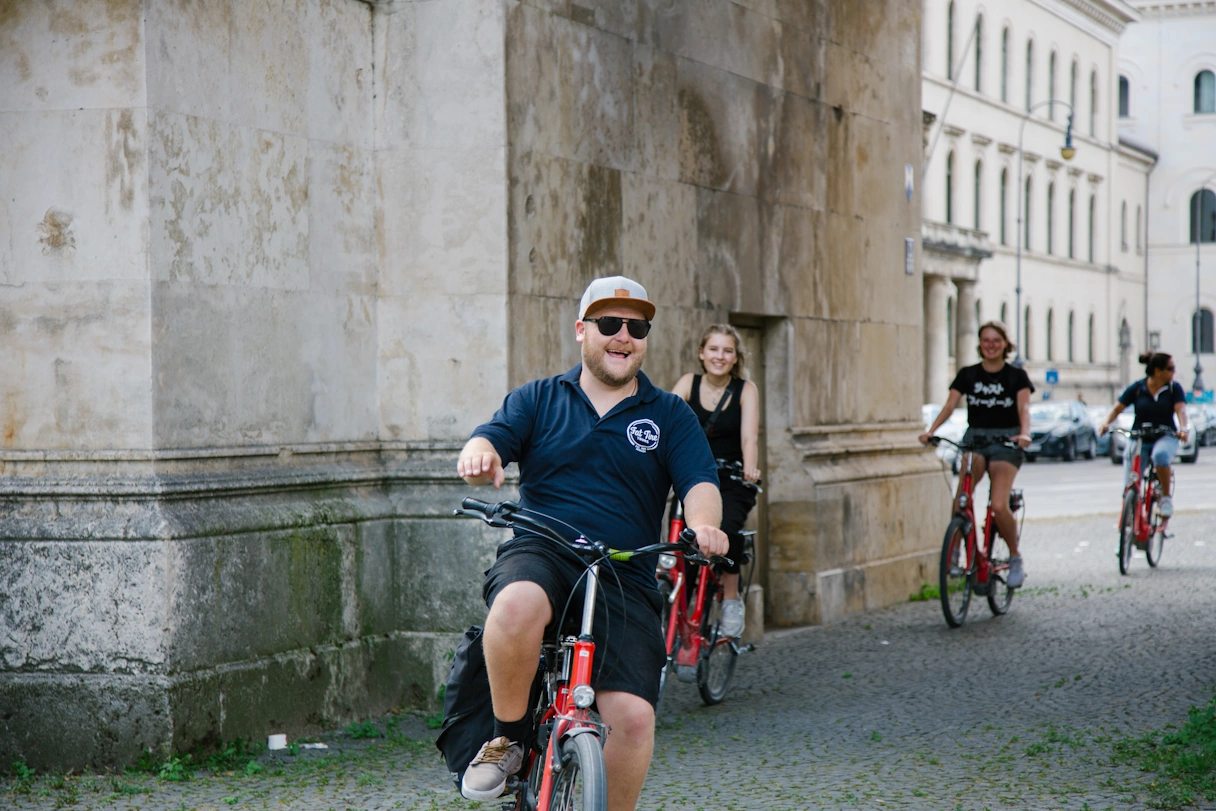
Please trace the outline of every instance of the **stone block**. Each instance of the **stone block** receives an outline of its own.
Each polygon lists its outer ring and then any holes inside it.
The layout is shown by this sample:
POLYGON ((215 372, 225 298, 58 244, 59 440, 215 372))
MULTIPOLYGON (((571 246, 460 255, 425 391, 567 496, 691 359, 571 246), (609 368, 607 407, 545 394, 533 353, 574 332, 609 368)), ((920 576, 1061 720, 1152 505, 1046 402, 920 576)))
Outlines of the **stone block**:
POLYGON ((775 626, 795 626, 820 624, 821 620, 816 592, 816 580, 813 573, 801 572, 772 572, 769 576, 769 586, 770 594, 766 618, 775 626))
POLYGON ((114 673, 147 676, 165 673, 167 661, 163 628, 171 622, 165 582, 169 565, 164 548, 159 542, 0 542, 0 592, 6 596, 0 609, 0 672, 51 673, 114 673))
POLYGON ((765 161, 766 180, 763 191, 765 199, 800 208, 822 210, 827 206, 830 171, 853 171, 852 165, 829 164, 829 129, 832 112, 820 104, 795 94, 784 93, 774 109, 771 145, 765 161))
POLYGON ((376 432, 376 303, 364 296, 286 291, 234 285, 205 285, 167 282, 152 286, 153 326, 152 381, 156 412, 156 439, 161 447, 235 446, 250 443, 309 442, 372 438, 376 432))
POLYGON ((695 287, 697 304, 706 308, 759 313, 763 308, 765 280, 762 276, 762 202, 755 197, 700 188, 697 192, 697 260, 692 282, 695 287))
POLYGON ((0 207, 0 283, 18 285, 33 282, 110 281, 146 279, 148 187, 147 124, 145 110, 111 109, 101 110, 0 113, 0 137, 7 146, 0 155, 0 187, 5 188, 0 207))
POLYGON ((379 154, 380 176, 382 258, 379 288, 380 295, 401 296, 424 294, 451 296, 496 294, 505 295, 507 288, 507 193, 505 148, 451 149, 400 150, 379 154))
POLYGON ((506 82, 510 91, 507 97, 507 129, 511 142, 543 154, 620 170, 634 167, 634 103, 633 84, 634 60, 630 41, 544 12, 522 3, 509 10, 507 20, 506 82))
POLYGON ((234 4, 225 2, 195 3, 188 0, 170 0, 149 5, 145 24, 147 43, 147 103, 149 108, 165 114, 176 114, 229 122, 234 120, 231 74, 231 40, 234 21, 234 4))
MULTIPOLYGON (((581 361, 581 348, 575 339, 575 324, 578 314, 578 297, 581 293, 575 296, 558 298, 535 295, 512 295, 509 300, 509 329, 511 352, 507 360, 509 367, 508 386, 513 388, 531 380, 561 374, 581 361)), ((479 421, 485 421, 501 403, 500 401, 482 412, 486 415, 479 421)))
POLYGON ((678 71, 676 58, 671 54, 649 45, 638 43, 633 48, 634 67, 635 121, 634 131, 636 171, 648 177, 675 181, 680 175, 680 116, 678 104, 678 71))
POLYGON ((492 529, 471 519, 455 520, 449 518, 438 520, 414 519, 397 524, 396 553, 399 562, 394 590, 398 600, 398 627, 417 632, 461 632, 470 625, 483 623, 486 611, 481 589, 485 572, 494 563, 497 545, 509 539, 509 533, 492 529))
POLYGON ((506 147, 505 29, 506 23, 504 5, 496 0, 454 0, 438 3, 396 3, 385 17, 387 31, 383 73, 385 101, 384 122, 380 130, 381 144, 390 149, 490 149, 506 147))
POLYGON ((228 71, 231 122, 261 130, 303 137, 309 136, 308 120, 310 27, 308 0, 273 0, 259 3, 232 3, 229 34, 228 71))
MULTIPOLYGON (((0 111, 96 110, 145 107, 146 103, 143 4, 138 0, 55 0, 43 3, 12 2, 0 14, 0 111)), ((6 140, 6 152, 14 147, 6 140)))
POLYGON ((317 0, 307 4, 304 21, 307 28, 307 62, 306 125, 308 138, 348 148, 371 149, 374 144, 374 124, 372 4, 342 0, 317 0))
POLYGON ((150 391, 129 383, 146 376, 151 347, 147 282, 63 282, 0 285, 0 343, 5 347, 0 362, 0 448, 38 450, 149 447, 152 434, 150 391))
POLYGON ((698 303, 697 288, 690 280, 696 278, 698 267, 698 190, 691 186, 670 180, 662 180, 639 174, 627 173, 622 176, 622 203, 623 225, 621 237, 621 272, 645 286, 650 299, 665 312, 667 306, 695 307, 698 303))
POLYGON ((150 123, 150 149, 151 245, 148 258, 154 279, 196 282, 211 285, 245 285, 284 289, 302 289, 308 286, 309 199, 308 141, 302 137, 232 125, 208 119, 169 113, 156 113, 150 123))
POLYGON ((372 295, 377 291, 379 276, 377 249, 375 159, 372 151, 349 146, 335 146, 311 140, 308 145, 309 184, 308 189, 308 244, 309 288, 363 296, 372 295))
MULTIPOLYGON (((814 13, 804 25, 784 20, 780 27, 780 49, 783 68, 782 87, 787 93, 796 94, 807 99, 820 101, 825 80, 825 53, 827 45, 822 29, 813 21, 814 13)), ((822 4, 815 2, 776 0, 778 4, 788 8, 813 9, 822 4)))
MULTIPOLYGON (((419 294, 396 297, 380 296, 377 309, 378 381, 381 438, 396 440, 465 440, 474 428, 491 417, 509 390, 508 307, 503 294, 467 291, 457 295, 419 294), (438 329, 442 330, 443 340, 441 347, 431 343, 438 329)), ((519 321, 518 313, 511 312, 511 319, 519 321)))
POLYGON ((694 185, 746 195, 757 195, 762 181, 762 163, 766 141, 759 136, 769 131, 775 91, 751 80, 681 58, 678 64, 678 99, 680 130, 679 141, 680 180, 694 185))
POLYGON ((540 9, 549 14, 567 19, 572 22, 591 27, 631 40, 636 38, 638 22, 638 0, 566 0, 528 0, 528 4, 540 9))
POLYGON ((658 0, 641 0, 639 8, 644 41, 687 60, 760 83, 780 87, 783 71, 779 44, 781 27, 772 17, 737 3, 726 0, 704 0, 694 3, 669 3, 658 0))
POLYGON ((511 293, 567 297, 577 302, 589 282, 594 278, 620 274, 622 270, 622 231, 624 224, 622 173, 614 169, 553 158, 538 152, 513 154, 510 169, 509 239, 510 245, 511 293))
POLYGON ((825 225, 827 215, 822 211, 777 204, 771 207, 767 228, 768 248, 765 253, 765 312, 802 317, 826 317, 830 311, 831 276, 840 270, 828 261, 828 240, 825 225))

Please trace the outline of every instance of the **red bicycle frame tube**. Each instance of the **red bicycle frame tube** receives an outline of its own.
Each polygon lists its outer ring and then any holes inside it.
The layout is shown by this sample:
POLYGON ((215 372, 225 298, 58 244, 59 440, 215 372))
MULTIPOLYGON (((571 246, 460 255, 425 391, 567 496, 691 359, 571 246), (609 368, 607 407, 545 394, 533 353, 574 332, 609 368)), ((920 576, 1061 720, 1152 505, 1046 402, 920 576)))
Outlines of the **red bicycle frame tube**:
MULTIPOLYGON (((690 602, 686 591, 687 581, 687 568, 681 556, 677 556, 676 564, 670 571, 673 577, 672 603, 665 641, 667 651, 671 651, 678 638, 681 643, 675 657, 676 664, 683 666, 696 666, 704 641, 700 633, 710 581, 712 576, 708 569, 698 576, 695 598, 691 601, 692 611, 689 615, 690 602), (683 633, 679 632, 683 625, 683 633)), ((686 526, 681 505, 676 510, 669 524, 668 542, 674 542, 686 526)))
POLYGON ((964 471, 960 495, 966 495, 966 504, 957 510, 964 515, 969 527, 966 542, 967 568, 969 572, 974 561, 976 583, 983 584, 988 582, 990 571, 987 549, 991 547, 991 536, 990 532, 994 531, 995 523, 994 515, 990 503, 987 507, 984 526, 984 544, 982 548, 977 542, 977 538, 974 505, 974 481, 971 471, 972 452, 968 452, 965 460, 964 471))

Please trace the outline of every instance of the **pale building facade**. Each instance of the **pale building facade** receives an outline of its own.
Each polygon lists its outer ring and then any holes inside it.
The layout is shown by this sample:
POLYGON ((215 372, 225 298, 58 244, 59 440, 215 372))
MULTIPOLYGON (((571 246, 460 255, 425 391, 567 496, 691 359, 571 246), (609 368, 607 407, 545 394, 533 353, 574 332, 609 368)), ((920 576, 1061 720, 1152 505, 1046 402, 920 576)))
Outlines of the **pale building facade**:
POLYGON ((1118 65, 1121 94, 1118 124, 1122 134, 1161 153, 1153 172, 1146 211, 1149 261, 1148 292, 1148 330, 1151 343, 1176 356, 1178 378, 1189 390, 1194 386, 1196 360, 1202 365, 1202 377, 1208 391, 1216 381, 1216 357, 1213 353, 1213 314, 1216 310, 1216 176, 1216 2, 1135 2, 1142 21, 1126 30, 1121 41, 1118 65))
POLYGON ((1137 18, 1136 10, 1121 0, 1022 0, 997 4, 965 0, 928 0, 925 10, 923 83, 926 155, 921 177, 925 216, 926 402, 942 402, 955 369, 977 361, 975 331, 981 321, 998 318, 1008 324, 1040 396, 1073 397, 1080 393, 1090 402, 1110 402, 1135 368, 1131 360, 1144 344, 1144 256, 1121 248, 1123 205, 1144 208, 1145 179, 1155 160, 1151 153, 1119 142, 1116 124, 1117 42, 1125 26, 1137 18), (1073 115, 1071 160, 1063 156, 1070 106, 1073 115), (1017 292, 1019 240, 1021 292, 1019 313, 1017 292), (1049 369, 1059 377, 1055 386, 1046 384, 1049 369), (965 271, 960 256, 971 259, 965 271))

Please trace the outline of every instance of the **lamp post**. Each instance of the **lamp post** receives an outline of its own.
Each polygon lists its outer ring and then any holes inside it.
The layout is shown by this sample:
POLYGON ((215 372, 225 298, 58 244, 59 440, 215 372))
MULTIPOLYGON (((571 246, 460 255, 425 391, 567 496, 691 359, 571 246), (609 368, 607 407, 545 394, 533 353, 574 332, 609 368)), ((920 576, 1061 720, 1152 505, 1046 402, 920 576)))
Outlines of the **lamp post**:
POLYGON ((1018 148, 1018 169, 1016 180, 1018 187, 1017 220, 1017 230, 1015 237, 1017 246, 1016 257, 1015 315, 1016 319, 1016 354, 1013 364, 1020 368, 1024 362, 1022 350, 1021 265, 1022 246, 1024 241, 1023 222, 1024 211, 1023 194, 1024 186, 1022 145, 1025 125, 1034 111, 1042 107, 1057 104, 1063 105, 1070 111, 1065 136, 1065 142, 1060 151, 1061 157, 1065 160, 1072 160, 1076 151, 1072 142, 1073 110, 1071 105, 1061 100, 1050 99, 1032 105, 1022 117, 1019 129, 1018 148))
POLYGON ((1203 232, 1202 214, 1203 210, 1203 192, 1211 181, 1216 178, 1215 172, 1203 181, 1195 195, 1195 209, 1194 213, 1196 256, 1196 302, 1194 314, 1192 320, 1192 335, 1195 358, 1193 392, 1200 393, 1205 390, 1202 375, 1202 368, 1200 358, 1202 347, 1202 313, 1200 295, 1200 248, 1203 232))

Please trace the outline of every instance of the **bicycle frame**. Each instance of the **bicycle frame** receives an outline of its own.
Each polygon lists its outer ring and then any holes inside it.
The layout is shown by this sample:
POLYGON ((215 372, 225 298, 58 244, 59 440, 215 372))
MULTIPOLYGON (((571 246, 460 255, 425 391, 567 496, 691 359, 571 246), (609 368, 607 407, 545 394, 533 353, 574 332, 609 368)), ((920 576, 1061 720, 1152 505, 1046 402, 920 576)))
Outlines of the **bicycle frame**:
POLYGON ((992 546, 992 536, 996 532, 995 519, 990 499, 986 509, 983 531, 983 545, 978 544, 975 522, 974 503, 974 491, 975 483, 972 471, 973 450, 965 450, 962 470, 962 482, 956 502, 955 514, 963 518, 967 529, 966 538, 967 571, 972 578, 976 593, 982 596, 987 593, 989 579, 993 570, 989 556, 992 546))
POLYGON ((1125 495, 1130 490, 1136 494, 1137 505, 1133 524, 1135 539, 1138 546, 1144 546, 1155 532, 1164 531, 1169 519, 1162 516, 1158 525, 1153 525, 1151 507, 1160 499, 1160 483, 1155 474, 1155 468, 1150 457, 1147 468, 1142 474, 1142 458, 1143 438, 1135 437, 1135 448, 1132 464, 1132 475, 1124 490, 1125 495))
MULTIPOLYGON (((688 581, 688 570, 682 558, 675 556, 675 564, 667 571, 672 579, 672 591, 669 600, 671 609, 665 634, 666 651, 672 651, 677 638, 682 643, 676 652, 675 663, 677 667, 695 667, 703 647, 706 643, 701 631, 711 587, 715 592, 722 587, 718 575, 709 567, 698 573, 695 596, 690 614, 687 585, 688 581)), ((677 538, 686 527, 682 504, 677 500, 669 526, 668 541, 677 538)))

